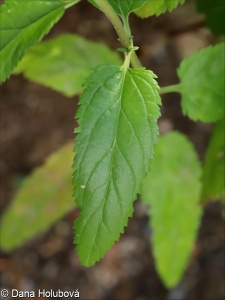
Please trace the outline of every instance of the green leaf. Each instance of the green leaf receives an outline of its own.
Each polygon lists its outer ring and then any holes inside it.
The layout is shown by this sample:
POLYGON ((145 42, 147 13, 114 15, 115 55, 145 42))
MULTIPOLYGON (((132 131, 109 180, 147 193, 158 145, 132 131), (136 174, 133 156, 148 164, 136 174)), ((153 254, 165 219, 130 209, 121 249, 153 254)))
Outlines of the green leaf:
POLYGON ((0 76, 0 81, 7 79, 28 48, 41 40, 46 33, 50 30, 54 23, 58 21, 63 14, 65 7, 72 3, 73 4, 79 1, 48 0, 44 1, 40 0, 33 1, 27 0, 20 1, 9 0, 0 6, 0 59, 1 63, 0 76))
POLYGON ((204 122, 213 122, 222 119, 224 116, 224 99, 225 95, 224 84, 225 80, 224 71, 224 43, 220 43, 219 45, 208 47, 198 52, 183 60, 178 70, 178 75, 181 82, 180 87, 180 91, 182 95, 181 106, 182 104, 182 110, 184 114, 189 116, 189 118, 195 121, 200 120, 204 122))
MULTIPOLYGON (((126 20, 130 13, 138 9, 150 0, 126 0, 120 1, 122 0, 107 0, 113 8, 117 14, 121 16, 124 20, 126 20)), ((101 10, 95 2, 94 0, 88 0, 91 4, 100 10, 101 10)))
POLYGON ((106 46, 102 44, 92 42, 76 35, 69 34, 65 34, 42 43, 29 50, 27 55, 23 59, 15 70, 16 73, 23 73, 27 78, 42 84, 62 93, 70 97, 81 92, 83 82, 90 72, 90 69, 95 67, 95 66, 106 62, 121 65, 121 60, 117 54, 113 52, 106 46))
POLYGON ((36 235, 48 229, 51 225, 68 212, 73 209, 74 205, 72 198, 72 185, 71 180, 72 172, 71 168, 73 157, 73 146, 71 142, 50 156, 47 161, 42 167, 38 168, 26 179, 13 200, 10 206, 3 216, 1 223, 1 243, 0 247, 5 250, 11 250, 19 246, 36 235))
POLYGON ((152 162, 151 171, 143 182, 142 199, 145 203, 150 204, 150 225, 153 230, 152 243, 153 251, 156 263, 156 267, 159 274, 165 285, 170 288, 176 285, 181 278, 189 259, 198 230, 201 214, 201 209, 198 203, 200 196, 200 190, 201 186, 199 181, 201 174, 201 168, 196 154, 191 143, 181 134, 173 132, 160 138, 158 146, 156 150, 155 158, 152 162))
POLYGON ((139 17, 146 18, 154 15, 158 16, 165 12, 166 11, 170 11, 170 12, 178 6, 178 4, 182 4, 186 1, 184 0, 148 0, 148 2, 141 8, 136 11, 136 13, 139 17))
POLYGON ((127 18, 130 13, 137 9, 141 7, 149 1, 147 0, 122 0, 124 1, 118 0, 108 0, 108 1, 114 9, 118 15, 119 15, 124 18, 127 18))
POLYGON ((225 180, 224 167, 225 169, 224 152, 225 148, 224 139, 224 119, 215 125, 209 145, 206 153, 203 171, 203 180, 202 199, 203 201, 210 198, 215 199, 221 198, 219 197, 224 197, 224 192, 225 188, 224 184, 225 180))
POLYGON ((223 0, 196 0, 197 4, 197 8, 199 12, 204 13, 206 16, 206 20, 207 26, 211 29, 213 33, 218 34, 224 34, 225 32, 225 22, 224 18, 225 12, 225 1, 223 0))
POLYGON ((76 138, 75 149, 76 153, 74 165, 75 172, 74 176, 75 196, 77 203, 81 208, 80 218, 75 223, 77 251, 80 261, 87 266, 93 265, 96 261, 100 259, 119 237, 133 211, 133 202, 136 198, 140 183, 145 174, 149 169, 150 160, 154 152, 153 147, 157 140, 158 128, 156 123, 159 113, 160 98, 158 94, 159 87, 154 79, 156 76, 151 72, 143 68, 135 69, 128 69, 111 65, 102 65, 93 70, 85 85, 85 89, 80 101, 81 105, 76 116, 79 122, 80 132, 76 138))

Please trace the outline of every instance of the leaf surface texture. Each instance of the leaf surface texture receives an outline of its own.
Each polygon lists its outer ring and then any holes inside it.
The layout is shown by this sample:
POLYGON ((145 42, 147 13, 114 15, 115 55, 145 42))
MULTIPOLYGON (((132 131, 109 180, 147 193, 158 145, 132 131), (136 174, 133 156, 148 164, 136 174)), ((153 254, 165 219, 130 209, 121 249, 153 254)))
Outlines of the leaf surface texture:
POLYGON ((146 3, 149 1, 147 0, 122 0, 124 1, 118 0, 108 0, 109 2, 116 12, 118 14, 122 17, 127 18, 128 15, 135 10, 141 7, 146 3))
POLYGON ((157 270, 165 285, 170 288, 174 286, 179 282, 188 263, 189 258, 194 245, 202 211, 199 205, 201 184, 200 185, 201 167, 196 154, 191 143, 181 134, 173 132, 159 138, 159 143, 156 149, 155 159, 152 161, 151 170, 143 182, 142 195, 142 199, 145 203, 150 205, 150 226, 153 232, 151 239, 157 270))
POLYGON ((4 214, 1 223, 1 242, 0 246, 5 250, 11 250, 19 246, 31 238, 47 229, 59 219, 75 207, 72 196, 72 184, 71 180, 72 172, 71 167, 73 159, 73 143, 69 143, 51 155, 49 157, 44 165, 38 168, 29 176, 23 182, 11 204, 4 214))
POLYGON ((81 207, 80 218, 75 221, 75 227, 77 250, 80 260, 85 265, 90 266, 100 259, 119 237, 133 211, 133 202, 137 197, 137 192, 143 177, 149 169, 150 160, 154 152, 153 147, 157 140, 158 128, 156 123, 159 113, 160 98, 158 94, 158 85, 154 79, 156 76, 150 71, 145 70, 144 68, 127 70, 123 67, 118 67, 114 65, 103 65, 94 69, 92 73, 86 82, 84 92, 81 97, 80 106, 76 116, 79 122, 79 132, 75 142, 74 182, 76 203, 81 207))
POLYGON ((216 124, 213 130, 211 138, 206 153, 203 171, 203 181, 202 200, 208 200, 209 198, 213 199, 217 199, 224 196, 225 190, 224 182, 225 184, 225 164, 224 157, 225 145, 224 138, 225 140, 224 127, 224 119, 216 124))
POLYGON ((178 4, 182 4, 186 1, 184 0, 148 0, 148 2, 142 7, 136 11, 136 13, 139 17, 146 18, 154 15, 158 16, 167 11, 171 11, 170 12, 178 6, 178 4))
MULTIPOLYGON (((130 13, 139 8, 143 6, 149 0, 111 0, 107 0, 113 8, 118 15, 125 19, 129 16, 130 13)), ((94 0, 88 0, 89 2, 97 8, 100 9, 94 0)))
POLYGON ((178 74, 181 84, 181 92, 182 96, 181 103, 182 109, 184 114, 194 121, 199 120, 205 122, 213 122, 223 118, 225 109, 224 105, 225 93, 224 85, 225 79, 224 72, 225 74, 224 61, 224 42, 214 46, 210 46, 190 56, 182 61, 178 70, 178 74))
POLYGON ((121 64, 121 60, 117 54, 112 51, 106 46, 102 44, 89 41, 79 36, 70 34, 65 34, 42 43, 32 48, 28 52, 19 64, 14 73, 22 73, 29 79, 42 84, 62 93, 69 97, 81 93, 82 89, 82 84, 92 68, 96 67, 96 65, 106 63, 121 64))
POLYGON ((29 0, 9 0, 0 6, 0 59, 1 63, 0 74, 0 81, 7 79, 28 48, 40 41, 43 37, 60 18, 63 15, 65 7, 71 3, 75 3, 75 1, 49 0, 44 1, 40 0, 31 1, 29 0))

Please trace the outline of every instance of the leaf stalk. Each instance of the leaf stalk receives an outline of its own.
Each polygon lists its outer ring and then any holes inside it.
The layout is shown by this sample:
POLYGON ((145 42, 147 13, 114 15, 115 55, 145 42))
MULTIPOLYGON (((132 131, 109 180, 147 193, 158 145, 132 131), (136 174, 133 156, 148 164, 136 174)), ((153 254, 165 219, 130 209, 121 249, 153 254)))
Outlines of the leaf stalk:
POLYGON ((161 87, 159 93, 162 94, 176 92, 181 93, 182 89, 182 85, 179 83, 180 84, 171 85, 163 87, 161 87))

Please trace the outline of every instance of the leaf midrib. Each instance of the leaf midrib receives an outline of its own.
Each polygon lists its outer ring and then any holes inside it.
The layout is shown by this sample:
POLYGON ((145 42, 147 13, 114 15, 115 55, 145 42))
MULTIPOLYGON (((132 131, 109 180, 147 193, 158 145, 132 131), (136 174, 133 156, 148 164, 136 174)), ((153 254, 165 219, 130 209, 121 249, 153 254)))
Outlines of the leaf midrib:
MULTIPOLYGON (((121 108, 122 99, 126 74, 128 69, 122 66, 121 69, 123 73, 122 79, 121 90, 119 100, 119 112, 117 120, 116 130, 115 137, 112 147, 112 152, 110 166, 110 172, 104 199, 102 204, 100 206, 102 205, 102 213, 99 222, 95 237, 93 241, 94 241, 91 247, 90 248, 89 254, 87 257, 86 262, 88 266, 91 261, 90 262, 90 258, 91 254, 94 247, 94 245, 99 252, 100 252, 97 245, 96 244, 96 238, 98 235, 100 228, 101 224, 104 224, 108 231, 109 231, 103 220, 103 217, 106 205, 109 192, 109 189, 111 181, 113 181, 112 172, 113 172, 112 168, 114 159, 116 144, 117 146, 117 138, 119 126, 119 122, 121 114, 122 109, 121 108)), ((115 186, 113 182, 114 188, 115 186)), ((97 210, 96 210, 94 214, 95 214, 97 210)))

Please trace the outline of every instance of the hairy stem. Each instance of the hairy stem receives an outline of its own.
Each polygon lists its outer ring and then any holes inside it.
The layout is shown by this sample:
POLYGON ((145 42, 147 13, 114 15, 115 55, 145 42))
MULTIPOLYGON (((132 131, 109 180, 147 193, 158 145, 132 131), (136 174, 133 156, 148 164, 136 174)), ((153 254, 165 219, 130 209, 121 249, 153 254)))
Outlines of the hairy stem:
MULTIPOLYGON (((119 17, 111 6, 107 1, 97 0, 95 0, 95 2, 102 11, 107 17, 110 21, 115 29, 119 37, 119 39, 123 47, 128 49, 132 47, 133 45, 132 34, 131 36, 130 28, 128 22, 128 20, 125 21, 125 25, 126 27, 125 29, 119 17)), ((131 63, 133 68, 137 68, 142 66, 134 50, 131 55, 131 63)))
POLYGON ((125 58, 123 66, 125 69, 126 71, 129 67, 131 58, 131 52, 129 52, 125 54, 125 58))
POLYGON ((107 1, 97 0, 95 0, 95 2, 102 11, 107 17, 110 21, 115 29, 119 37, 119 39, 120 41, 123 46, 124 47, 128 49, 131 47, 132 47, 132 39, 130 40, 127 36, 122 23, 119 17, 111 6, 107 1))
POLYGON ((129 16, 125 17, 127 18, 124 17, 122 18, 123 22, 123 27, 126 35, 130 41, 133 47, 133 39, 130 28, 129 21, 129 16))
POLYGON ((178 92, 180 93, 182 89, 182 87, 180 83, 179 84, 171 85, 163 87, 161 87, 159 93, 162 94, 174 92, 178 92))
POLYGON ((131 55, 131 64, 133 68, 138 68, 142 67, 142 65, 140 61, 135 52, 134 50, 131 55))

